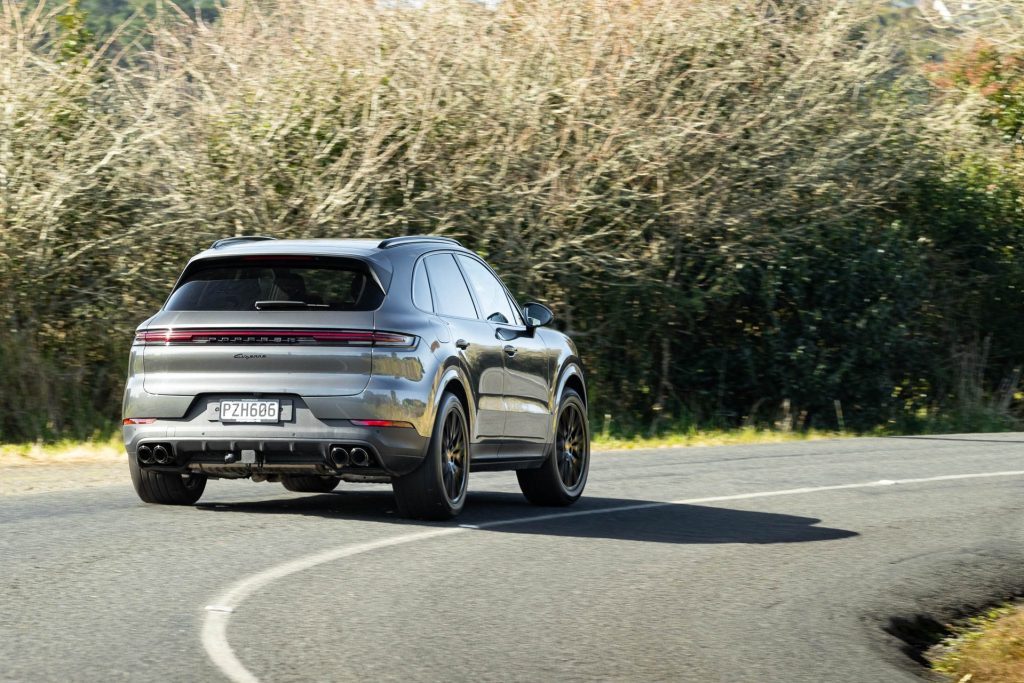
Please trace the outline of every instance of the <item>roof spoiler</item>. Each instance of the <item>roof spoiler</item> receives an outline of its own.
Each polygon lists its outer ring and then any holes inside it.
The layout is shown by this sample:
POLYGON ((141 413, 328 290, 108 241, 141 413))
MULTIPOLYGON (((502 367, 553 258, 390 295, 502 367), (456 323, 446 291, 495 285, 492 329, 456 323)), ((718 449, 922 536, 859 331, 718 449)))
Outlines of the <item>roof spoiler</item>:
POLYGON ((378 244, 378 248, 385 249, 406 244, 422 242, 440 242, 462 247, 460 242, 450 237, 423 235, 412 235, 408 236, 404 236, 389 238, 382 241, 378 244))
POLYGON ((241 243, 253 241, 261 241, 276 240, 276 238, 267 236, 237 236, 221 239, 216 241, 211 245, 210 249, 216 249, 241 243))

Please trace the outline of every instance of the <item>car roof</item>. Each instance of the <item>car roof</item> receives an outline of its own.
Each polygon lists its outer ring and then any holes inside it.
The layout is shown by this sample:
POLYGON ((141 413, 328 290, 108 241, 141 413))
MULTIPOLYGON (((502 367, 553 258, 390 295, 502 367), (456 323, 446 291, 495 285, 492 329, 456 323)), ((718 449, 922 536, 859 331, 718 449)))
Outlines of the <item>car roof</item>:
POLYGON ((294 254, 332 256, 356 256, 369 257, 385 252, 421 252, 441 248, 465 250, 457 241, 447 238, 411 236, 402 238, 380 239, 323 239, 283 240, 260 238, 253 239, 231 238, 219 241, 212 247, 194 256, 192 260, 216 257, 250 255, 283 255, 294 254))

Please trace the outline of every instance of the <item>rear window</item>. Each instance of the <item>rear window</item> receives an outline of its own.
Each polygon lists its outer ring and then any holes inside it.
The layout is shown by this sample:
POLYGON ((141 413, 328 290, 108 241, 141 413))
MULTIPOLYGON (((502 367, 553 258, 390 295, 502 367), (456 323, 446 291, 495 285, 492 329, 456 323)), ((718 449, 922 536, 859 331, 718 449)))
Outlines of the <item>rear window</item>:
POLYGON ((178 311, 322 310, 329 311, 368 311, 378 309, 385 295, 370 275, 366 265, 356 260, 307 257, 282 259, 249 257, 237 260, 212 262, 195 266, 188 271, 165 305, 165 310, 178 311))

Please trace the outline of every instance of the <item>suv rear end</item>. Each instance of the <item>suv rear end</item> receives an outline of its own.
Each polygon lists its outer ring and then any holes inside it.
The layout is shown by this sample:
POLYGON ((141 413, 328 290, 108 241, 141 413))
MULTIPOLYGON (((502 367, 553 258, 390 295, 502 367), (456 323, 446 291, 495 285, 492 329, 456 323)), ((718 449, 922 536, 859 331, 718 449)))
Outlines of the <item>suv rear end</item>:
POLYGON ((387 253, 376 248, 378 243, 352 240, 275 241, 225 240, 190 261, 161 311, 139 326, 132 350, 124 403, 124 441, 136 469, 187 475, 271 479, 292 476, 320 476, 362 481, 386 481, 415 469, 423 457, 430 435, 428 406, 408 397, 428 395, 433 356, 414 333, 380 324, 393 272, 387 253))

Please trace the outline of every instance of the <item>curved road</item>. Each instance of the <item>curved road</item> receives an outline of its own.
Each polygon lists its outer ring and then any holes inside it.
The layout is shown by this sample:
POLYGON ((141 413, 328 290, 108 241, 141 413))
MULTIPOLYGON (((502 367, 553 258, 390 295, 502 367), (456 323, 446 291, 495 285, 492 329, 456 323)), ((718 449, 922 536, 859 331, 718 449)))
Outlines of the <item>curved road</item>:
POLYGON ((915 663, 902 652, 917 629, 1024 590, 1024 433, 903 439, 864 439, 701 449, 666 449, 595 454, 586 498, 566 511, 527 506, 509 473, 473 475, 468 508, 457 524, 416 524, 397 519, 388 487, 343 485, 332 495, 301 496, 272 483, 212 482, 196 508, 164 508, 139 504, 127 480, 116 486, 0 498, 0 680, 23 681, 389 680, 428 681, 662 680, 743 682, 920 681, 915 663))

